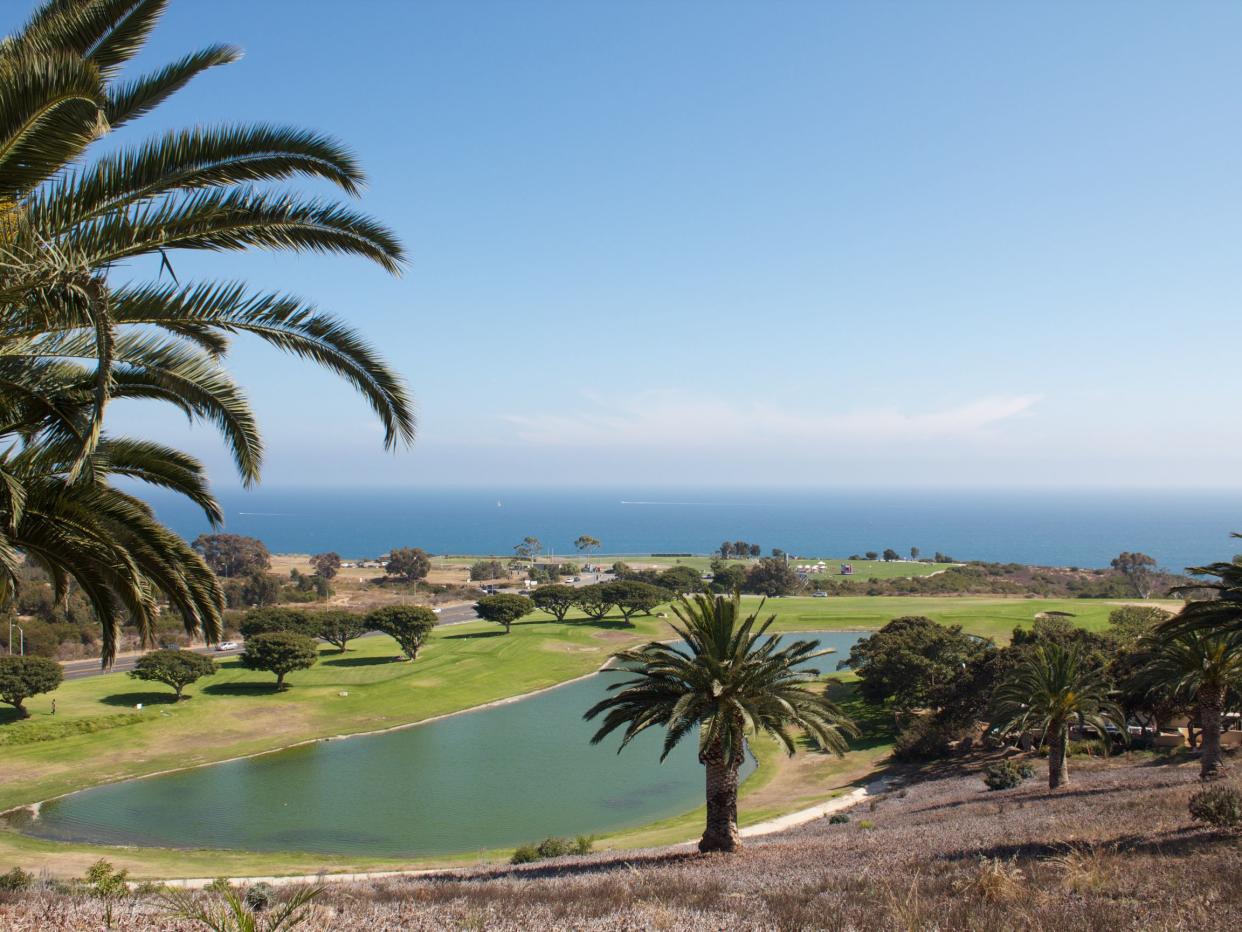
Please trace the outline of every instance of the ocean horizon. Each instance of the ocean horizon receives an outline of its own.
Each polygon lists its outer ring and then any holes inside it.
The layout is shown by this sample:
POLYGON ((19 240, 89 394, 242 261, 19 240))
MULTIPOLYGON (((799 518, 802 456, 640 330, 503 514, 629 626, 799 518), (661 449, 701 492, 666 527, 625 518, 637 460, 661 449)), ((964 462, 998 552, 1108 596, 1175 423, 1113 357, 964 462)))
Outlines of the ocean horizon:
MULTIPOLYGON (((346 557, 372 557, 396 546, 420 546, 433 553, 506 555, 527 534, 540 538, 546 553, 574 555, 573 542, 582 533, 598 538, 606 554, 667 552, 710 553, 724 540, 744 540, 799 555, 833 557, 891 548, 906 557, 914 546, 928 559, 938 550, 955 558, 1062 566, 1101 567, 1123 550, 1147 552, 1170 571, 1232 557, 1242 544, 1229 538, 1230 531, 1242 529, 1242 491, 954 491, 922 489, 861 491, 730 489, 420 489, 260 488, 252 491, 222 490, 217 493, 226 515, 223 531, 261 538, 273 553, 309 553, 334 550, 346 557)), ((161 519, 189 540, 212 529, 204 517, 191 503, 169 493, 143 491, 161 519)))

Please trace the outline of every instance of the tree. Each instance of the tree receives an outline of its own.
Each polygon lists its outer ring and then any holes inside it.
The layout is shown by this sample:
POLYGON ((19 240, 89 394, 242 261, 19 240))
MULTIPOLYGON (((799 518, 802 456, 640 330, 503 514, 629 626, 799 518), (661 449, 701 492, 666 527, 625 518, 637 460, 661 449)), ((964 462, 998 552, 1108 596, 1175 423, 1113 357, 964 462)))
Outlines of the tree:
POLYGON ((514 546, 515 555, 518 559, 526 561, 534 561, 542 551, 542 545, 537 537, 527 536, 522 542, 514 546))
POLYGON ((785 561, 772 558, 763 558, 748 569, 743 586, 745 591, 770 596, 784 596, 800 588, 802 584, 793 568, 785 561))
POLYGON ((583 553, 589 558, 590 554, 601 547, 601 542, 596 538, 586 535, 581 535, 574 543, 575 547, 579 552, 583 553))
POLYGON ((4 490, 0 492, 0 573, 15 583, 18 550, 86 589, 102 630, 103 663, 111 663, 121 623, 132 623, 149 644, 159 609, 158 592, 173 605, 188 633, 219 637, 223 594, 199 554, 159 522, 143 501, 108 485, 108 476, 122 475, 175 490, 201 507, 212 525, 223 519, 197 460, 158 444, 110 437, 103 431, 105 410, 113 399, 143 397, 171 402, 193 420, 215 422, 224 433, 245 485, 257 480, 263 455, 252 411, 222 365, 232 335, 246 332, 336 371, 357 386, 382 416, 390 444, 412 440, 414 418, 402 384, 355 332, 298 299, 252 291, 237 283, 142 281, 141 269, 171 270, 177 250, 245 251, 251 248, 360 254, 395 272, 403 259, 400 245, 388 230, 343 205, 278 187, 286 179, 324 178, 353 195, 363 179, 353 156, 332 139, 286 127, 233 125, 169 131, 139 147, 103 137, 157 107, 203 71, 236 60, 238 50, 217 44, 152 73, 123 77, 124 66, 139 53, 167 4, 50 0, 0 45, 5 125, 0 128, 0 203, 5 203, 0 261, 0 299, 5 319, 5 352, 0 355, 4 490), (106 154, 92 160, 87 151, 97 141, 106 154))
POLYGON ((1158 626, 1174 617, 1171 613, 1155 606, 1128 605, 1114 610, 1109 615, 1107 632, 1121 650, 1132 651, 1139 647, 1140 642, 1153 634, 1158 626))
POLYGON ((389 555, 389 559, 385 566, 385 571, 387 575, 400 577, 408 581, 412 581, 424 579, 430 571, 431 567, 430 557, 423 548, 413 547, 392 548, 389 555))
POLYGON ((715 592, 728 594, 740 590, 747 582, 747 568, 740 564, 731 564, 726 566, 714 568, 711 587, 715 592))
POLYGON ((748 553, 751 558, 756 558, 760 557, 762 550, 761 546, 757 544, 750 544, 748 548, 748 553))
POLYGON ((1125 715, 1110 697, 1106 673, 1085 663, 1083 650, 1077 646, 1067 647, 1054 642, 1038 644, 998 687, 994 696, 991 726, 1001 733, 1036 730, 1049 747, 1049 789, 1055 789, 1068 783, 1068 745, 1070 724, 1075 721, 1095 728, 1105 737, 1109 723, 1125 726, 1125 715))
MULTIPOLYGON (((1220 633, 1242 633, 1242 562, 1235 557, 1233 563, 1217 562, 1205 566, 1188 568, 1188 572, 1197 577, 1216 577, 1216 582, 1200 581, 1190 585, 1176 587, 1171 591, 1192 598, 1177 616, 1161 624, 1160 631, 1164 634, 1175 634, 1184 631, 1208 631, 1220 633), (1196 598, 1203 591, 1209 593, 1209 598, 1196 598)), ((1242 534, 1233 533, 1232 538, 1240 538, 1242 534)))
POLYGON ((860 679, 859 693, 865 701, 878 705, 889 705, 901 713, 922 708, 939 708, 945 703, 948 693, 967 665, 993 648, 991 644, 963 633, 960 625, 945 626, 923 616, 906 616, 893 619, 875 633, 856 642, 847 658, 841 665, 853 669, 860 679))
POLYGON ((910 548, 910 557, 912 561, 918 561, 921 550, 916 546, 910 548))
POLYGON ((283 632, 297 633, 312 638, 318 637, 320 633, 318 617, 307 612, 289 608, 268 607, 251 610, 245 614, 238 628, 243 638, 249 639, 260 634, 283 632))
POLYGON ((0 657, 0 700, 16 709, 19 718, 29 718, 29 713, 23 703, 32 696, 54 691, 63 681, 63 669, 58 662, 45 657, 8 655, 0 657))
POLYGON ((732 542, 728 541, 723 541, 718 549, 721 559, 727 560, 734 555, 734 546, 732 542))
POLYGON ((879 558, 879 553, 876 551, 865 551, 865 557, 867 561, 874 562, 879 558))
POLYGON ((191 545, 200 553, 207 564, 217 575, 226 578, 239 578, 267 572, 270 568, 270 553, 260 539, 234 534, 200 534, 191 545))
POLYGON ((557 584, 549 584, 538 587, 530 597, 535 607, 542 611, 554 616, 558 622, 563 622, 566 616, 576 603, 578 594, 577 590, 572 586, 557 584))
POLYGON ((211 658, 192 651, 162 649, 147 653, 138 659, 129 675, 138 680, 162 683, 174 689, 176 701, 183 700, 183 689, 202 677, 214 675, 217 671, 216 665, 211 658))
POLYGON ((655 607, 670 598, 670 592, 654 585, 636 580, 616 580, 604 584, 605 595, 620 611, 627 622, 637 613, 650 614, 655 607))
POLYGON ((899 554, 892 548, 886 548, 883 553, 883 560, 886 562, 891 562, 899 560, 900 558, 899 554))
POLYGON ((409 661, 415 660, 418 652, 428 636, 438 623, 438 618, 432 609, 426 606, 387 606, 373 611, 366 616, 366 624, 369 628, 381 631, 394 639, 398 644, 409 661))
POLYGON ((314 617, 318 636, 338 648, 341 653, 346 652, 348 641, 361 636, 370 630, 367 623, 367 616, 358 613, 341 610, 333 610, 324 612, 317 612, 314 617))
POLYGON ((332 580, 338 575, 342 561, 340 556, 335 552, 327 552, 314 555, 310 560, 310 564, 317 575, 326 580, 332 580))
POLYGON ((745 755, 746 738, 762 732, 779 739, 791 757, 797 748, 789 728, 802 729, 823 748, 842 755, 847 747, 844 735, 857 735, 856 728, 823 692, 806 688, 820 673, 806 664, 829 652, 818 650, 818 641, 800 641, 781 648, 778 636, 765 636, 776 616, 759 623, 756 613, 743 617, 740 596, 681 598, 672 608, 679 621, 672 626, 684 645, 654 643, 614 654, 618 671, 634 677, 613 686, 613 693, 585 712, 587 721, 605 715, 591 742, 597 744, 623 726, 621 749, 651 725, 666 728, 661 761, 688 733, 698 733, 698 758, 706 769, 707 819, 699 851, 732 851, 742 847, 737 825, 738 772, 745 755))
POLYGON ((732 551, 735 555, 744 559, 750 555, 750 545, 747 541, 738 540, 733 543, 732 551))
POLYGON ((616 606, 612 599, 612 591, 607 588, 608 583, 598 583, 590 585, 583 586, 576 589, 576 605, 590 618, 597 621, 603 619, 616 606))
POLYGON ((240 591, 240 596, 244 605, 260 607, 273 605, 280 600, 280 583, 275 577, 263 572, 254 572, 243 581, 240 591))
POLYGON ((241 664, 248 669, 270 672, 277 675, 277 691, 286 690, 285 677, 288 673, 312 667, 318 660, 318 649, 315 641, 307 636, 288 631, 276 631, 247 638, 243 652, 240 657, 241 664))
POLYGON ((470 581, 478 581, 502 579, 507 579, 509 574, 503 563, 497 559, 475 561, 471 566, 469 575, 470 581))
POLYGON ((1223 766, 1220 741, 1226 697, 1230 692, 1242 690, 1242 633, 1211 633, 1185 631, 1172 637, 1150 636, 1144 639, 1141 648, 1148 658, 1135 675, 1135 681, 1149 693, 1163 698, 1182 699, 1192 702, 1203 734, 1200 767, 1200 780, 1207 781, 1222 775, 1223 766))
POLYGON ((660 572, 656 578, 656 585, 670 592, 677 594, 684 594, 702 591, 704 587, 700 574, 688 566, 674 566, 660 572))
POLYGON ((480 618, 503 626, 506 634, 510 634, 511 624, 535 610, 535 606, 531 599, 516 594, 498 594, 484 597, 474 604, 474 609, 480 618))
POLYGON ((1149 598, 1156 578, 1156 560, 1150 556, 1139 552, 1123 552, 1111 561, 1111 567, 1123 575, 1132 587, 1136 596, 1142 599, 1149 598))

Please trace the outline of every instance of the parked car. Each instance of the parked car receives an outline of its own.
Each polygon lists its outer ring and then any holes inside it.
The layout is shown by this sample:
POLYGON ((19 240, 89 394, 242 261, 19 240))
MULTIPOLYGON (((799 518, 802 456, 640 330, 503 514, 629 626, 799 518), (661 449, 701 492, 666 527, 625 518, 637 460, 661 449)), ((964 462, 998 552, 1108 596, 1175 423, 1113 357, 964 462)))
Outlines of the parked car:
POLYGON ((828 597, 828 593, 821 590, 816 590, 812 595, 812 597, 820 598, 824 598, 828 597))
POLYGON ((232 650, 236 650, 240 647, 239 643, 235 641, 224 641, 217 644, 215 650, 219 652, 232 650))

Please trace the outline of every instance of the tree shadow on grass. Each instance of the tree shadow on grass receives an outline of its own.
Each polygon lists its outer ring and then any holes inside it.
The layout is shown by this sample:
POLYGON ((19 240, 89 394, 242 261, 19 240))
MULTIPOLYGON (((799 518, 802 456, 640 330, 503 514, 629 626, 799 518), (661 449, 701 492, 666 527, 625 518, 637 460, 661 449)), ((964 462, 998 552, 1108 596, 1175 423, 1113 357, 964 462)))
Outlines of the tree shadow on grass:
POLYGON ((489 638, 499 636, 504 636, 508 633, 503 630, 496 630, 494 631, 489 631, 447 635, 442 636, 442 639, 466 639, 489 638))
POLYGON ((358 667, 387 664, 397 662, 404 658, 400 654, 391 656, 377 657, 373 656, 367 657, 342 657, 338 656, 331 659, 322 660, 323 665, 346 667, 358 667))
MULTIPOLYGON (((6 725, 21 721, 25 721, 26 719, 21 718, 17 710, 8 706, 0 708, 0 726, 6 725)), ((31 714, 35 714, 33 711, 31 714)))
POLYGON ((107 705, 117 707, 132 707, 140 703, 144 705, 168 705, 177 703, 174 692, 139 691, 135 692, 118 693, 101 697, 100 702, 107 705))
POLYGON ((619 618, 608 618, 606 617, 598 620, 584 619, 575 623, 582 626, 609 630, 627 630, 632 629, 636 626, 632 622, 619 618))
POLYGON ((274 694, 278 692, 275 680, 270 681, 272 682, 216 684, 203 687, 201 691, 206 694, 226 696, 251 696, 269 694, 274 694))

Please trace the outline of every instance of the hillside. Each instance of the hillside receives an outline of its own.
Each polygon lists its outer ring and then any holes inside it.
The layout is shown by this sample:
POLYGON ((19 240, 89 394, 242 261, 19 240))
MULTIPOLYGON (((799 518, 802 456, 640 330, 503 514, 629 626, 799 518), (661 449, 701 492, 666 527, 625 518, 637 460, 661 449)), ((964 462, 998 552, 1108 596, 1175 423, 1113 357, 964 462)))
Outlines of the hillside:
MULTIPOLYGON (((918 774, 903 787, 853 809, 848 825, 822 820, 752 843, 734 856, 702 856, 684 851, 630 852, 428 877, 328 885, 311 927, 336 929, 674 929, 918 929, 1045 930, 1222 929, 1242 927, 1242 846, 1237 838, 1196 827, 1186 813, 1186 800, 1196 786, 1191 765, 1138 756, 1112 761, 1075 760, 1070 789, 1050 795, 1038 778, 1017 789, 998 793, 985 791, 974 765, 918 774)), ((32 896, 0 905, 0 928, 97 929, 101 906, 88 898, 32 896)), ((114 929, 189 929, 161 917, 156 900, 144 897, 116 909, 114 929)))

